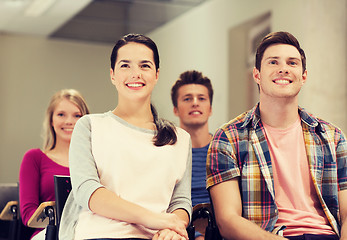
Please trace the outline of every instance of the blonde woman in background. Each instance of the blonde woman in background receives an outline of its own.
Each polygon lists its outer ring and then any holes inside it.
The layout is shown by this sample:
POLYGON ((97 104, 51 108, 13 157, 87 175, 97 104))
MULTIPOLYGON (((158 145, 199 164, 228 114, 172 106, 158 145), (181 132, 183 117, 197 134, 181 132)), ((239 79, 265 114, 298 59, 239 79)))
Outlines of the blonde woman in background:
MULTIPOLYGON (((55 200, 54 185, 54 175, 69 175, 69 165, 68 156, 71 137, 76 121, 85 114, 89 114, 89 110, 85 100, 79 92, 73 89, 63 89, 53 95, 48 106, 43 124, 43 132, 44 144, 42 150, 38 148, 31 149, 25 153, 21 164, 19 176, 20 188, 20 210, 23 224, 26 225, 34 212, 42 202, 55 200)), ((31 239, 44 239, 45 232, 40 229, 36 229, 31 239)))

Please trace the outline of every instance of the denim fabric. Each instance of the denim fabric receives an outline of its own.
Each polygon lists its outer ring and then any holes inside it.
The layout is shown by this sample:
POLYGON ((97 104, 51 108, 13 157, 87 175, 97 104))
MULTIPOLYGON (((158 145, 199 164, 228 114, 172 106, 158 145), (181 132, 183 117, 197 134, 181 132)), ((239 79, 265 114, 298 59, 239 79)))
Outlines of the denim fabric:
POLYGON ((285 238, 288 238, 290 240, 339 240, 339 237, 336 235, 316 235, 308 234, 304 234, 304 235, 288 237, 285 238))

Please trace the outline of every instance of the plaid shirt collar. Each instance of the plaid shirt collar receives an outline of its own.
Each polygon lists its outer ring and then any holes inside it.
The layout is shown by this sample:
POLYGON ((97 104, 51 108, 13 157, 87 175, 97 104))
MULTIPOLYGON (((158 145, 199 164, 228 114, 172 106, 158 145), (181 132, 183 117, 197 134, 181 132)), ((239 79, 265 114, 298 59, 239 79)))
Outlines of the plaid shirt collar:
MULTIPOLYGON (((325 132, 324 128, 322 126, 318 120, 313 116, 307 112, 306 112, 304 108, 298 107, 298 111, 302 122, 308 126, 313 132, 325 132)), ((258 104, 254 106, 252 110, 248 112, 246 116, 245 115, 245 120, 241 127, 241 128, 245 128, 250 124, 251 124, 253 129, 257 129, 258 127, 262 127, 260 121, 261 123, 260 113, 260 109, 259 107, 260 103, 258 103, 258 104)))

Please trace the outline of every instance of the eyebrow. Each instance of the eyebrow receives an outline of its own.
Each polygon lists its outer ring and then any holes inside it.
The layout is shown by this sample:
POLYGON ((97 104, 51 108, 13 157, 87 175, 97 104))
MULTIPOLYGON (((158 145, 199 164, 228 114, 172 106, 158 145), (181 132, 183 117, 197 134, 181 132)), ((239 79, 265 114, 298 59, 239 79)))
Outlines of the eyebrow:
MULTIPOLYGON (((272 56, 268 57, 265 59, 264 60, 274 59, 278 59, 281 57, 275 56, 272 56)), ((287 59, 292 60, 296 60, 300 61, 302 59, 295 57, 290 57, 287 59)))
MULTIPOLYGON (((182 96, 183 97, 190 97, 194 95, 194 94, 189 93, 182 96)), ((196 95, 199 97, 204 96, 205 97, 209 96, 206 94, 201 93, 196 95)))
MULTIPOLYGON (((154 63, 152 61, 148 60, 142 60, 141 59, 140 64, 148 63, 154 66, 154 63)), ((122 63, 129 63, 132 61, 128 60, 124 59, 125 60, 121 60, 117 63, 119 64, 122 63)))
MULTIPOLYGON (((60 113, 66 113, 69 111, 63 110, 58 110, 55 112, 60 113)), ((73 114, 80 113, 82 112, 79 110, 75 112, 73 112, 73 114)))
POLYGON ((142 63, 151 63, 149 64, 154 65, 154 63, 152 61, 148 60, 143 60, 139 62, 142 63))
POLYGON ((289 60, 296 60, 301 61, 301 58, 294 57, 290 57, 289 60))

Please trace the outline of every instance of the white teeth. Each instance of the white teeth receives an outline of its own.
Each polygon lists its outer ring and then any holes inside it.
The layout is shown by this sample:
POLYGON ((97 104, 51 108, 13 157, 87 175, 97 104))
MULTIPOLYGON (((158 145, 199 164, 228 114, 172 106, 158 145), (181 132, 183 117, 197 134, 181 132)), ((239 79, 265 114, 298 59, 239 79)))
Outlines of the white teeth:
POLYGON ((274 82, 281 84, 287 84, 291 82, 288 80, 280 79, 282 80, 277 80, 274 82))
POLYGON ((143 84, 137 83, 129 83, 131 84, 127 84, 127 86, 132 87, 139 87, 143 86, 143 84))
POLYGON ((190 114, 195 115, 199 115, 201 113, 197 111, 195 111, 190 114))

